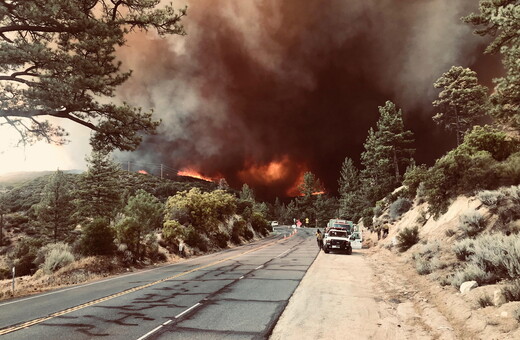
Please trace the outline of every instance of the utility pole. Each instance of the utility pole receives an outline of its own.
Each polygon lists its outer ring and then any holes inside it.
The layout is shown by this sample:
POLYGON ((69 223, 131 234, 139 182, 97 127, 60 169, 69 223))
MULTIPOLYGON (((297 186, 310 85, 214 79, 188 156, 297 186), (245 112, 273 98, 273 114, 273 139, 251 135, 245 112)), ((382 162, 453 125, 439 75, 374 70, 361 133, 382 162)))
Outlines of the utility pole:
POLYGON ((162 180, 163 178, 163 165, 161 162, 160 167, 160 173, 161 175, 160 176, 162 180))
POLYGON ((127 171, 130 172, 130 161, 128 161, 127 166, 127 171))

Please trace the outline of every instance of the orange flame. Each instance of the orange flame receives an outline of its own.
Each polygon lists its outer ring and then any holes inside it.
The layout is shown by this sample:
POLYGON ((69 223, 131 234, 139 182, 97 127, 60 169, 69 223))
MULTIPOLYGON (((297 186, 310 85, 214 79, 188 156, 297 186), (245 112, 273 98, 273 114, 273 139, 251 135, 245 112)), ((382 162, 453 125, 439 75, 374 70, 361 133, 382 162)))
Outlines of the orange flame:
POLYGON ((179 176, 185 176, 199 179, 210 182, 214 182, 214 180, 212 178, 201 175, 200 173, 192 169, 186 168, 183 169, 178 171, 177 174, 179 176))
POLYGON ((150 174, 146 171, 144 170, 139 170, 138 173, 143 174, 150 174))

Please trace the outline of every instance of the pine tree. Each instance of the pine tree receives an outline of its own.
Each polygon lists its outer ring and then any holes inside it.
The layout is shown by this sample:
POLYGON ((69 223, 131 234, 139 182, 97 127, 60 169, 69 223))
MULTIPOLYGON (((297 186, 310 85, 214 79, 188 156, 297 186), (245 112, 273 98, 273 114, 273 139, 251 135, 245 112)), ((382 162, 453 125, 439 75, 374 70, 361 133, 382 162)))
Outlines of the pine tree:
POLYGON ((3 237, 4 221, 4 217, 9 211, 9 210, 5 194, 0 194, 0 246, 4 245, 3 244, 3 237))
POLYGON ((304 172, 303 182, 299 185, 298 189, 302 195, 297 199, 297 204, 301 212, 304 216, 301 217, 308 218, 310 222, 316 218, 316 214, 314 208, 314 203, 316 199, 316 193, 323 192, 323 186, 318 178, 311 172, 304 172))
POLYGON ((520 62, 520 21, 519 17, 520 9, 520 2, 517 0, 502 0, 498 1, 488 0, 480 0, 479 5, 479 9, 480 13, 475 13, 463 18, 463 21, 470 23, 477 27, 475 33, 482 36, 490 35, 494 38, 490 44, 486 48, 485 53, 492 54, 498 53, 502 54, 502 62, 506 72, 505 76, 494 80, 496 86, 492 94, 490 95, 491 113, 499 122, 510 126, 517 130, 520 130, 520 62))
POLYGON ((255 203, 254 191, 246 184, 248 183, 244 183, 242 187, 241 191, 239 195, 240 197, 240 199, 251 202, 255 203))
POLYGON ((141 189, 134 196, 130 197, 127 204, 124 209, 125 218, 116 225, 117 236, 120 242, 127 244, 128 248, 134 255, 138 259, 142 258, 141 245, 146 235, 161 227, 163 218, 164 206, 156 197, 141 189))
POLYGON ((391 157, 391 162, 395 176, 395 182, 398 183, 401 179, 401 175, 410 163, 415 150, 411 146, 414 141, 412 132, 408 130, 405 130, 401 110, 396 108, 395 104, 390 101, 387 101, 384 107, 379 107, 379 111, 381 115, 377 125, 379 137, 387 153, 387 157, 391 157))
POLYGON ((359 213, 360 207, 359 200, 361 185, 359 171, 350 158, 346 157, 342 165, 342 168, 340 174, 340 178, 338 182, 339 186, 339 192, 340 196, 339 203, 339 218, 354 219, 359 213))
POLYGON ((72 217, 75 208, 72 199, 71 188, 66 176, 62 171, 57 170, 50 178, 48 183, 44 189, 42 198, 36 209, 38 220, 42 223, 45 228, 49 230, 55 243, 66 238, 74 227, 75 223, 72 217))
POLYGON ((78 203, 78 209, 82 217, 113 219, 121 205, 121 192, 120 177, 121 171, 119 166, 110 159, 108 153, 98 152, 93 152, 87 162, 89 163, 87 172, 83 177, 80 184, 80 189, 78 193, 79 198, 78 203))
POLYGON ((401 174, 410 162, 414 149, 409 146, 413 143, 413 134, 409 131, 404 129, 401 110, 398 110, 392 102, 387 101, 384 107, 379 107, 380 117, 377 123, 377 130, 369 129, 367 139, 364 144, 365 150, 360 157, 364 168, 361 172, 361 177, 363 198, 366 202, 365 210, 379 200, 383 198, 399 185, 401 174))
POLYGON ((180 20, 186 13, 185 9, 175 11, 171 4, 160 4, 159 0, 121 1, 95 0, 83 1, 57 0, 10 0, 0 2, 0 110, 0 119, 20 133, 22 141, 29 142, 43 138, 50 142, 63 143, 67 134, 62 127, 51 124, 46 118, 57 117, 54 122, 66 120, 87 127, 94 132, 90 142, 95 150, 109 150, 115 148, 123 150, 134 150, 141 141, 141 132, 153 133, 160 122, 152 120, 152 112, 142 112, 140 108, 133 107, 128 104, 117 105, 106 99, 114 96, 117 88, 130 78, 131 71, 121 71, 121 62, 116 61, 116 48, 125 44, 127 35, 134 30, 154 30, 159 36, 184 33, 180 20))
POLYGON ((476 73, 470 69, 459 66, 452 66, 449 71, 445 73, 434 83, 434 87, 442 89, 437 99, 432 104, 442 111, 434 115, 433 120, 438 124, 444 125, 447 130, 455 130, 457 145, 460 145, 466 132, 473 126, 478 119, 485 115, 487 96, 487 87, 479 85, 476 73))

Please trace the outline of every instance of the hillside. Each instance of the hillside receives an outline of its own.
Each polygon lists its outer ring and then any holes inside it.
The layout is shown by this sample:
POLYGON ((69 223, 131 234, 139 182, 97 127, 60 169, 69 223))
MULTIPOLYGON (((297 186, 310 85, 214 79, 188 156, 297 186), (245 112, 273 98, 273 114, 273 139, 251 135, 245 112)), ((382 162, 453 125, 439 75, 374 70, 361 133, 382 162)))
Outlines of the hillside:
POLYGON ((389 232, 387 237, 378 240, 377 227, 369 234, 365 244, 372 245, 372 257, 376 267, 382 272, 398 274, 405 286, 395 288, 407 294, 414 294, 423 298, 416 301, 416 308, 423 309, 432 304, 467 338, 511 339, 520 336, 519 324, 520 320, 520 232, 520 186, 510 186, 491 191, 482 191, 473 196, 459 196, 449 206, 447 211, 436 219, 426 213, 428 205, 417 198, 411 209, 399 216, 389 206, 374 222, 376 226, 381 226, 388 220, 389 232), (416 226, 418 233, 414 236, 412 231, 416 226))

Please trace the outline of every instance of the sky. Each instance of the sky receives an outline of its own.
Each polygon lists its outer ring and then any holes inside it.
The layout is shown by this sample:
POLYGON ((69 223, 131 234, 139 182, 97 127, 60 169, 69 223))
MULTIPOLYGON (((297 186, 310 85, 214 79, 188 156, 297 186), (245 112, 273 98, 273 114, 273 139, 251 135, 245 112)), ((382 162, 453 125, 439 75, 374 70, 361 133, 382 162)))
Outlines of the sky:
MULTIPOLYGON (((418 163, 432 164, 435 159, 454 146, 455 137, 432 124, 431 116, 435 113, 431 104, 438 92, 431 84, 454 64, 474 69, 483 83, 489 85, 500 71, 496 58, 482 55, 486 40, 472 34, 472 28, 460 21, 461 17, 475 11, 478 3, 474 0, 328 0, 283 0, 236 1, 232 0, 175 0, 177 7, 188 5, 188 15, 184 21, 187 36, 172 36, 162 39, 151 33, 136 33, 130 36, 127 45, 117 52, 125 67, 133 70, 132 78, 119 89, 117 98, 153 111, 162 122, 157 135, 146 138, 136 153, 115 153, 117 159, 145 163, 162 163, 174 169, 191 169, 211 178, 225 178, 231 186, 238 188, 246 182, 263 198, 293 195, 305 171, 312 171, 324 184, 328 192, 335 193, 342 161, 349 156, 358 164, 368 129, 375 126, 378 116, 378 107, 390 100, 403 110, 405 126, 415 133, 418 163)), ((0 155, 0 172, 21 166, 25 169, 37 166, 82 168, 88 151, 88 132, 79 127, 72 127, 70 144, 64 147, 39 146, 25 150, 25 163, 21 163, 19 150, 15 161, 10 150, 0 155)))

